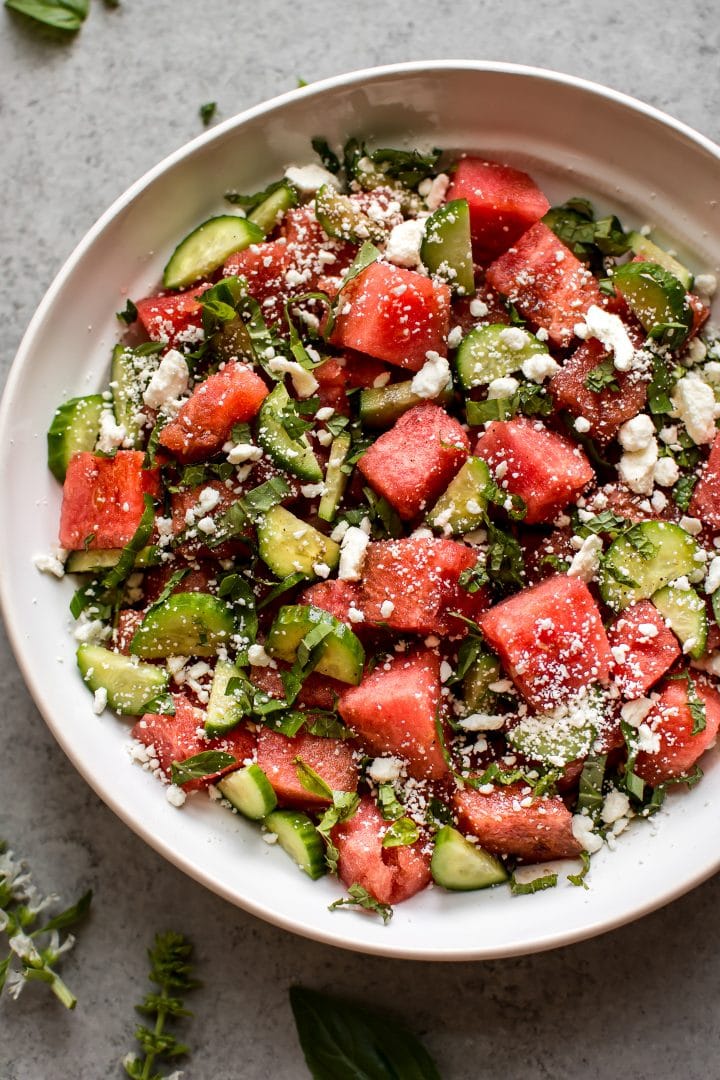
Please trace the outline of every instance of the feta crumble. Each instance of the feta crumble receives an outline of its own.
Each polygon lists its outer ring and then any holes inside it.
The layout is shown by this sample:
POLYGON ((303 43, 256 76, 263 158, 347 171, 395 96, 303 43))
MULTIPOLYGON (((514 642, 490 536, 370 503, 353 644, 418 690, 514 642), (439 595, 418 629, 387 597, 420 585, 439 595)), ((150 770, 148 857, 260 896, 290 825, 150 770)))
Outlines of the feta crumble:
POLYGON ((342 539, 338 575, 339 580, 356 581, 361 579, 362 569, 369 540, 369 536, 362 527, 351 526, 345 533, 342 539))
POLYGON ((411 384, 411 389, 414 394, 423 399, 437 398, 447 385, 451 378, 449 364, 446 358, 440 356, 437 352, 431 350, 426 353, 426 361, 422 368, 414 375, 411 384))

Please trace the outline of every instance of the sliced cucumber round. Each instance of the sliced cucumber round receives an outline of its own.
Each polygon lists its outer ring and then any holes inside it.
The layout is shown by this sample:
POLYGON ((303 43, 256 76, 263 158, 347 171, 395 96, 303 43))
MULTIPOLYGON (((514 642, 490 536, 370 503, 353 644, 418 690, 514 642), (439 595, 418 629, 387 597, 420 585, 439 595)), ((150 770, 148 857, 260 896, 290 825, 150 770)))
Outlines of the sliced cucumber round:
POLYGON ((292 810, 274 810, 263 820, 266 828, 277 836, 279 844, 304 872, 315 881, 326 873, 325 852, 324 842, 313 822, 306 814, 292 810))
POLYGON ((478 846, 471 843, 457 830, 450 826, 443 826, 437 833, 430 866, 432 876, 435 883, 450 891, 468 891, 481 889, 500 884, 508 880, 509 876, 501 861, 478 846))
POLYGON ((97 441, 104 402, 101 395, 91 395, 72 399, 59 406, 54 415, 47 436, 48 467, 60 483, 64 482, 68 464, 73 455, 80 452, 92 452, 97 441))
POLYGON ((647 237, 636 231, 631 231, 627 238, 634 253, 641 256, 648 262, 657 264, 672 274, 679 280, 686 290, 690 290, 693 285, 693 275, 691 271, 666 251, 660 247, 647 237))
POLYGON ((349 434, 343 433, 335 438, 331 446, 325 478, 325 490, 321 498, 318 510, 318 517, 324 522, 332 522, 337 513, 350 477, 342 468, 351 446, 351 438, 349 434))
POLYGON ((142 445, 143 427, 137 416, 142 413, 143 406, 140 377, 141 373, 148 363, 148 357, 118 343, 113 350, 111 364, 111 386, 113 398, 113 410, 116 423, 124 427, 128 443, 135 447, 142 445))
POLYGON ((477 528, 482 524, 487 503, 486 490, 491 478, 489 469, 485 461, 472 456, 461 468, 429 514, 426 519, 431 527, 445 532, 449 529, 452 535, 464 534, 477 528))
POLYGON ((246 218, 235 215, 219 215, 206 221, 186 236, 176 248, 166 266, 163 275, 163 288, 179 289, 192 284, 216 270, 232 254, 264 240, 265 234, 260 226, 246 218))
POLYGON ((288 181, 284 179, 275 189, 272 193, 248 214, 248 220, 254 223, 267 235, 277 226, 286 212, 298 204, 298 193, 294 186, 288 181))
MULTIPOLYGON (((390 426, 406 412, 416 405, 425 401, 412 391, 412 380, 396 383, 383 387, 365 389, 361 391, 359 408, 360 418, 364 426, 375 428, 385 428, 390 426)), ((451 380, 435 400, 439 404, 449 404, 453 396, 453 388, 451 380)))
POLYGON ((603 600, 618 612, 633 603, 650 598, 667 584, 679 577, 696 575, 700 565, 696 559, 700 549, 694 538, 677 524, 667 522, 649 521, 634 525, 612 543, 602 562, 600 573, 600 589, 603 600))
POLYGON ((280 505, 275 505, 262 517, 257 526, 258 549, 260 557, 277 577, 284 578, 299 572, 310 578, 317 576, 314 566, 324 564, 332 570, 339 564, 340 546, 311 525, 297 517, 280 505))
POLYGON ((147 706, 168 690, 168 673, 163 669, 154 665, 142 663, 132 658, 97 645, 81 644, 77 651, 77 663, 83 679, 92 692, 103 689, 107 692, 107 705, 120 714, 138 716, 150 711, 147 706))
POLYGON ((453 290, 462 295, 471 295, 475 291, 469 208, 467 199, 458 199, 445 204, 437 209, 426 221, 425 232, 421 248, 421 258, 424 265, 431 274, 447 282, 453 290))
MULTIPOLYGON (((122 549, 116 548, 114 549, 98 549, 73 551, 68 556, 65 566, 66 573, 94 573, 116 566, 122 554, 122 549)), ((160 550, 155 546, 148 546, 140 550, 135 557, 134 569, 141 569, 155 565, 160 562, 160 550)))
POLYGON ((319 657, 315 669, 318 673, 355 686, 362 680, 365 658, 364 647, 347 625, 324 610, 308 605, 299 604, 282 606, 269 631, 265 645, 267 652, 272 656, 291 663, 296 659, 298 648, 303 638, 319 625, 330 628, 330 633, 323 639, 319 649, 319 657))
POLYGON ((522 331, 525 335, 525 340, 519 349, 512 346, 512 336, 508 331, 520 329, 500 324, 492 324, 488 326, 476 327, 468 333, 459 346, 455 361, 457 373, 462 387, 467 390, 488 384, 496 379, 507 376, 520 369, 524 361, 535 355, 548 353, 548 348, 528 331, 522 331))
POLYGON ((258 415, 257 434, 258 442, 276 464, 297 477, 312 482, 318 482, 324 479, 321 468, 304 432, 294 439, 283 425, 283 415, 290 407, 290 397, 283 383, 278 383, 271 393, 265 399, 258 415))
POLYGON ((366 241, 381 242, 388 236, 389 228, 374 220, 346 195, 342 195, 327 183, 318 190, 315 201, 315 213, 318 221, 329 236, 356 243, 366 241))
POLYGON ((130 643, 131 654, 147 659, 158 659, 177 655, 200 656, 212 656, 216 654, 219 646, 228 646, 235 627, 233 616, 227 604, 219 598, 206 593, 175 593, 150 609, 135 633, 130 643))
POLYGON ((226 693, 230 680, 240 676, 241 672, 231 661, 218 659, 213 674, 213 679, 206 712, 205 731, 210 736, 220 736, 232 729, 243 719, 243 711, 234 696, 226 693))
POLYGON ((685 288, 675 275, 655 262, 630 262, 618 267, 614 273, 611 281, 627 302, 649 335, 676 350, 683 344, 692 326, 693 314, 689 304, 685 288))
POLYGON ((479 654, 463 678, 463 696, 468 709, 472 712, 495 711, 497 695, 489 689, 490 685, 498 681, 501 677, 501 669, 499 659, 492 654, 483 652, 479 654))
POLYGON ((262 820, 277 807, 277 797, 264 771, 256 764, 250 764, 224 777, 217 785, 221 793, 239 813, 252 820, 262 820))
POLYGON ((703 656, 706 650, 708 629, 708 622, 705 602, 694 589, 682 589, 672 586, 666 586, 651 596, 652 602, 681 642, 684 653, 694 659, 698 659, 703 656))

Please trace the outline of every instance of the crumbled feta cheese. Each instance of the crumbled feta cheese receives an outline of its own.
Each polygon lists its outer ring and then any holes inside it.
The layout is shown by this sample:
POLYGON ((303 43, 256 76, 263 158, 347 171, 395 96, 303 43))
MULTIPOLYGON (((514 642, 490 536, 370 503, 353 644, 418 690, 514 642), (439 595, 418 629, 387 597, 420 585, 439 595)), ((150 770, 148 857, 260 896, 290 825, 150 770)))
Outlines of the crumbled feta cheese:
POLYGON ((330 539, 337 543, 340 543, 350 527, 348 521, 340 521, 333 530, 330 535, 330 539))
POLYGON ((583 540, 582 545, 573 558, 567 573, 571 577, 576 577, 585 582, 590 582, 598 571, 603 545, 601 538, 596 535, 589 535, 583 540))
POLYGON ((362 568, 369 540, 369 536, 361 527, 351 526, 342 538, 338 576, 339 580, 355 581, 360 580, 362 575, 362 568))
POLYGON ((620 371, 630 371, 634 365, 635 351, 624 324, 618 316, 610 313, 596 305, 591 305, 585 316, 585 338, 592 337, 600 341, 606 349, 613 353, 613 359, 614 367, 620 371))
POLYGON ((512 351, 521 351, 531 340, 527 332, 520 327, 516 326, 508 326, 498 333, 498 339, 505 347, 512 351))
POLYGON ((126 436, 126 429, 124 425, 117 425, 113 412, 109 409, 103 409, 100 418, 100 428, 97 443, 97 449, 104 453, 109 454, 115 449, 122 446, 126 436))
POLYGON ((549 353, 537 353, 530 356, 523 361, 521 368, 524 376, 534 382, 540 384, 557 373, 559 366, 549 353))
POLYGON ((501 399, 511 397, 518 390, 519 384, 518 380, 512 377, 503 377, 492 380, 488 386, 487 397, 488 400, 501 399))
POLYGON ((583 416, 578 416, 574 422, 574 427, 577 432, 581 434, 587 433, 591 427, 590 421, 583 416))
POLYGON ((411 391, 420 398, 427 399, 437 398, 445 388, 450 380, 450 368, 447 359, 441 356, 436 352, 431 350, 426 353, 426 361, 422 368, 414 375, 411 384, 411 391))
POLYGON ((331 432, 327 430, 320 430, 315 433, 318 442, 323 446, 329 446, 333 440, 333 436, 331 432))
POLYGON ((649 415, 642 413, 626 421, 620 428, 618 434, 618 440, 625 451, 635 452, 645 450, 651 443, 655 436, 655 427, 649 415))
POLYGON ((612 824, 627 815, 630 808, 630 801, 628 796, 624 792, 614 789, 608 793, 604 800, 601 812, 601 816, 604 823, 608 824, 612 824))
POLYGON ((676 483, 679 477, 679 467, 673 458, 666 456, 659 459, 654 468, 654 482, 662 487, 671 487, 676 483))
POLYGON ((321 166, 316 164, 309 164, 302 166, 292 165, 285 170, 285 177, 302 195, 313 194, 326 184, 339 191, 341 186, 337 177, 321 166))
POLYGON ((266 651, 263 645, 259 644, 251 644, 248 649, 248 659, 251 666, 258 667, 265 667, 274 666, 274 662, 272 658, 266 651))
POLYGON ((318 389, 319 384, 312 372, 305 369, 298 362, 289 360, 284 357, 273 357, 267 361, 267 368, 274 373, 285 373, 290 374, 295 391, 301 399, 308 398, 318 389))
MULTIPOLYGON (((380 607, 380 614, 383 619, 387 619, 391 617, 395 608, 394 602, 390 600, 384 600, 380 607)), ((716 561, 720 562, 720 558, 716 561)))
POLYGON ((471 301, 469 306, 470 314, 473 318, 484 318, 488 313, 489 309, 487 304, 483 301, 476 298, 471 301))
POLYGON ((688 366, 692 366, 700 363, 705 357, 707 353, 707 349, 705 343, 698 337, 694 337, 689 343, 685 351, 685 355, 682 361, 688 366))
POLYGON ((575 838, 585 851, 592 854, 600 850, 603 845, 603 839, 593 831, 593 823, 591 817, 581 814, 575 814, 572 818, 572 831, 575 838))
POLYGON ((64 578, 65 569, 63 560, 67 553, 63 551, 61 555, 59 550, 54 554, 38 554, 33 557, 32 562, 38 571, 60 578, 64 578))
POLYGON ((621 718, 631 726, 637 729, 652 709, 654 705, 653 699, 646 697, 641 697, 627 702, 621 707, 621 718))
POLYGON ((618 464, 618 473, 621 480, 635 493, 648 495, 652 493, 654 481, 654 472, 658 457, 657 443, 654 437, 644 449, 633 452, 624 452, 618 464))
POLYGON ((239 443, 234 445, 230 445, 227 451, 227 459, 230 464, 237 465, 247 462, 254 462, 259 461, 263 454, 262 448, 248 443, 239 443))
POLYGON ((96 715, 101 715, 107 706, 108 694, 106 687, 100 687, 95 690, 93 700, 93 710, 96 715))
POLYGON ((399 757, 389 756, 390 757, 376 758, 370 763, 367 769, 367 775, 375 784, 388 783, 392 783, 399 779, 402 774, 404 767, 404 762, 399 757))
POLYGON ((319 482, 317 483, 310 483, 301 485, 300 490, 302 494, 305 498, 311 499, 322 496, 325 492, 325 486, 324 482, 319 482))
POLYGON ((324 562, 318 562, 313 565, 313 570, 317 577, 324 579, 328 578, 331 572, 330 566, 324 562))
POLYGON ((415 268, 421 265, 420 249, 422 245, 425 229, 425 221, 421 219, 409 219, 393 227, 389 235, 386 246, 384 256, 387 261, 401 267, 410 268, 415 268))
POLYGON ((425 196, 425 200, 428 208, 432 211, 438 209, 444 200, 450 183, 450 179, 448 175, 444 173, 440 173, 432 180, 425 196))
POLYGON ((660 751, 661 739, 659 732, 653 732, 649 725, 641 723, 638 728, 637 748, 640 752, 644 752, 650 754, 656 754, 660 751))
POLYGON ((97 644, 107 639, 112 633, 112 629, 104 624, 100 619, 90 619, 84 611, 80 617, 74 629, 74 636, 75 640, 82 644, 97 644))
POLYGON ((708 274, 695 275, 694 282, 694 291, 702 301, 709 301, 714 296, 717 288, 717 280, 714 274, 708 274))
POLYGON ((333 407, 329 406, 324 406, 317 410, 314 417, 319 421, 324 422, 328 420, 333 416, 335 411, 333 407))
POLYGON ((364 622, 365 618, 363 611, 357 608, 351 603, 348 609, 348 618, 351 623, 355 624, 364 622))
POLYGON ((501 730, 504 726, 507 718, 502 715, 494 715, 478 713, 474 713, 458 720, 459 726, 468 731, 494 731, 501 730))
POLYGON ((451 665, 445 660, 442 660, 440 667, 440 677, 441 683, 445 683, 452 677, 453 669, 451 665))
POLYGON ((677 425, 671 425, 665 427, 660 430, 659 435, 660 440, 666 445, 672 445, 677 444, 678 438, 678 429, 677 425))
POLYGON ((169 804, 177 808, 182 807, 186 801, 187 796, 184 790, 176 784, 170 784, 166 789, 166 798, 169 804))
POLYGON ((699 519, 684 515, 679 522, 680 527, 693 536, 699 535, 702 531, 703 527, 702 523, 699 519))
POLYGON ((718 411, 713 390, 696 372, 691 371, 677 382, 671 394, 671 400, 675 410, 673 414, 683 422, 690 438, 698 445, 708 444, 714 440, 716 433, 715 421, 718 411))
POLYGON ((201 490, 198 500, 197 507, 204 514, 211 513, 219 504, 221 496, 219 491, 212 487, 206 487, 201 490))
POLYGON ((158 409, 163 409, 168 412, 176 411, 179 406, 179 399, 187 392, 189 379, 189 371, 187 363, 181 353, 174 349, 170 349, 163 357, 158 367, 151 377, 149 382, 143 394, 143 401, 149 408, 158 409))
POLYGON ((462 327, 456 324, 450 331, 447 338, 447 343, 449 348, 454 349, 458 347, 462 341, 463 335, 462 327))
POLYGON ((197 529, 205 535, 209 536, 215 533, 217 528, 215 520, 211 516, 206 515, 197 522, 197 529))
POLYGON ((716 556, 710 561, 705 580, 705 591, 708 595, 714 593, 720 586, 720 556, 716 556))

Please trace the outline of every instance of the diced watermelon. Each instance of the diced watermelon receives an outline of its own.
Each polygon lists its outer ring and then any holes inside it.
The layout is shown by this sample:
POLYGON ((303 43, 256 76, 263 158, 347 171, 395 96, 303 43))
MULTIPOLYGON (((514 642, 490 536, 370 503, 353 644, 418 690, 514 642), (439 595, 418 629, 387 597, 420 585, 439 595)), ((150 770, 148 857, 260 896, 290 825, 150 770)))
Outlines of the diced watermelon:
POLYGON ((267 775, 281 806, 315 806, 327 804, 327 800, 307 790, 298 779, 296 760, 298 758, 320 775, 333 791, 353 791, 357 788, 358 774, 351 746, 343 740, 319 737, 304 732, 291 738, 263 726, 259 731, 257 743, 257 763, 267 775))
MULTIPOLYGON (((590 425, 588 434, 604 442, 611 440, 624 422, 633 417, 643 409, 647 396, 648 379, 638 378, 637 372, 614 372, 614 380, 618 389, 606 388, 599 392, 592 392, 585 384, 588 375, 610 355, 597 339, 589 339, 580 345, 550 382, 549 388, 558 408, 567 410, 575 416, 583 416, 590 425)), ((636 348, 641 343, 636 341, 636 348)))
POLYGON ((454 805, 460 827, 464 831, 478 838, 482 847, 493 854, 514 856, 523 862, 529 863, 578 856, 583 848, 572 834, 572 815, 559 796, 548 796, 533 799, 529 806, 524 805, 529 790, 521 784, 497 787, 489 794, 467 788, 454 794, 454 805))
POLYGON ((183 339, 195 340, 197 330, 202 328, 202 308, 197 298, 209 288, 206 283, 184 292, 161 296, 154 296, 138 300, 136 304, 139 320, 152 341, 167 341, 169 345, 174 345, 183 339))
POLYGON ((689 506, 688 513, 694 517, 699 518, 704 524, 720 529, 720 434, 714 438, 708 459, 695 486, 689 506))
POLYGON ((421 648, 405 654, 394 655, 378 665, 358 686, 346 690, 341 696, 338 708, 343 719, 357 734, 370 753, 379 754, 386 752, 407 759, 409 772, 416 777, 435 779, 448 772, 434 724, 440 701, 439 657, 429 649, 421 648))
POLYGON ((396 421, 395 425, 380 436, 358 462, 358 467, 376 492, 385 497, 403 519, 411 519, 433 504, 445 489, 466 460, 469 448, 469 440, 463 428, 440 407, 431 403, 425 403, 413 407, 396 421))
POLYGON ((359 583, 336 579, 318 582, 303 592, 298 601, 299 603, 312 605, 328 612, 351 627, 356 633, 363 628, 363 622, 359 619, 356 623, 348 616, 350 607, 362 613, 362 591, 359 583))
POLYGON ((666 673, 681 653, 679 642, 651 601, 645 599, 625 609, 613 622, 607 630, 608 639, 613 655, 611 666, 611 675, 625 697, 629 699, 640 697, 666 673))
POLYGON ((567 347, 574 337, 574 328, 591 305, 603 306, 603 299, 594 275, 542 222, 538 222, 518 239, 511 248, 489 267, 486 276, 490 284, 513 303, 520 313, 536 327, 544 328, 555 345, 567 347))
MULTIPOLYGON (((172 588, 171 593, 182 592, 200 592, 214 594, 217 590, 218 568, 216 563, 202 562, 192 567, 182 567, 186 572, 184 577, 172 588)), ((152 568, 145 572, 143 584, 144 598, 146 604, 154 603, 168 583, 171 576, 176 570, 182 568, 175 563, 171 563, 152 568)))
POLYGON ((214 750, 228 753, 236 757, 236 762, 228 768, 199 780, 190 781, 182 786, 187 790, 204 787, 220 776, 239 768, 245 760, 253 756, 256 736, 241 724, 222 737, 207 739, 201 733, 205 718, 203 710, 194 707, 184 695, 174 693, 175 715, 146 714, 132 729, 132 736, 147 747, 153 747, 160 768, 170 779, 172 762, 185 760, 202 752, 214 750))
MULTIPOLYGON (((484 281, 477 286, 475 296, 455 298, 453 302, 452 317, 453 325, 459 325, 464 335, 476 326, 486 324, 510 323, 510 315, 504 301, 497 291, 484 281), (478 311, 477 302, 481 303, 485 309, 483 315, 473 315, 471 309, 478 311)), ((476 281, 483 276, 481 271, 476 269, 476 281)))
POLYGON ((661 696, 643 721, 658 738, 659 745, 655 753, 644 751, 638 754, 634 772, 653 787, 668 780, 687 775, 705 750, 714 743, 720 726, 720 695, 703 679, 692 677, 696 695, 704 704, 705 728, 693 736, 692 732, 695 722, 689 706, 687 680, 681 679, 668 681, 661 689, 661 696))
POLYGON ((464 624, 449 613, 456 611, 476 620, 488 607, 489 601, 485 588, 471 594, 457 584, 461 573, 475 565, 477 557, 472 548, 448 539, 411 537, 397 540, 374 542, 368 546, 363 569, 363 580, 359 605, 369 622, 383 623, 393 630, 421 634, 463 633, 464 624))
MULTIPOLYGON (((209 550, 206 543, 210 536, 197 528, 197 522, 208 516, 216 518, 223 514, 238 497, 232 488, 227 488, 223 482, 218 480, 210 480, 195 487, 172 492, 170 498, 173 536, 177 537, 187 531, 191 532, 174 550, 184 558, 210 558, 219 559, 230 558, 245 546, 235 541, 230 541, 217 545, 209 550), (218 492, 219 500, 211 512, 204 511, 199 508, 199 500, 202 492, 208 489, 218 492), (192 515, 188 520, 188 514, 192 515)), ((252 531, 249 525, 248 534, 252 531)))
POLYGON ((290 259, 285 238, 278 240, 255 244, 230 256, 223 267, 223 277, 236 276, 245 278, 250 296, 258 301, 264 318, 268 324, 283 323, 283 308, 289 294, 286 278, 286 273, 290 265, 290 259))
POLYGON ((527 530, 520 535, 519 539, 523 552, 525 567, 525 580, 528 585, 534 585, 558 572, 559 566, 557 560, 561 560, 568 566, 576 552, 572 544, 572 530, 568 528, 555 529, 549 535, 536 531, 527 530))
POLYGON ((478 620, 485 636, 524 697, 538 709, 549 709, 567 700, 592 683, 607 681, 611 656, 607 638, 597 606, 586 584, 576 577, 556 575, 539 584, 514 595, 489 610, 478 620))
POLYGON ((381 903, 395 904, 407 899, 430 883, 430 854, 423 849, 422 841, 407 845, 383 848, 382 841, 391 823, 384 820, 374 802, 369 797, 364 797, 356 813, 347 821, 335 827, 330 835, 338 851, 338 874, 348 889, 353 884, 359 884, 381 903))
POLYGON ((182 463, 198 461, 217 453, 229 436, 234 424, 251 420, 257 413, 268 391, 264 382, 251 368, 241 363, 233 361, 199 385, 180 409, 176 418, 161 429, 160 442, 182 463))
POLYGON ((583 451, 569 440, 547 429, 540 421, 519 418, 513 420, 493 422, 478 441, 475 453, 486 461, 496 475, 500 486, 510 494, 521 496, 528 510, 523 522, 530 524, 552 521, 567 504, 575 500, 595 476, 593 469, 583 451))
POLYGON ((119 548, 127 544, 137 530, 144 508, 144 494, 159 495, 159 469, 143 469, 144 453, 137 451, 119 450, 114 457, 101 457, 89 452, 82 452, 73 456, 69 463, 64 484, 59 539, 62 547, 69 550, 119 548))
POLYGON ((426 362, 427 351, 434 351, 444 356, 447 351, 446 339, 449 327, 450 293, 446 285, 433 283, 431 279, 413 271, 376 261, 351 281, 342 291, 337 318, 330 340, 332 344, 364 353, 417 372, 426 362))
MULTIPOLYGON (((346 684, 314 672, 305 679, 296 703, 309 709, 334 710, 341 692, 346 688, 346 684)), ((269 667, 251 667, 250 672, 250 681, 271 697, 284 698, 285 694, 279 670, 290 668, 288 664, 277 668, 269 667)))
POLYGON ((283 229, 288 248, 289 264, 295 272, 289 283, 297 295, 317 289, 321 277, 328 274, 343 275, 357 254, 357 245, 328 236, 316 218, 313 203, 287 211, 283 223, 283 229))
POLYGON ((112 636, 113 647, 119 652, 125 655, 130 655, 130 643, 135 632, 143 620, 145 612, 129 608, 119 610, 117 623, 112 636))
POLYGON ((447 193, 447 200, 466 199, 469 206, 474 257, 480 262, 487 262, 508 249, 513 242, 549 210, 550 203, 528 174, 504 164, 472 157, 467 157, 460 160, 447 193))

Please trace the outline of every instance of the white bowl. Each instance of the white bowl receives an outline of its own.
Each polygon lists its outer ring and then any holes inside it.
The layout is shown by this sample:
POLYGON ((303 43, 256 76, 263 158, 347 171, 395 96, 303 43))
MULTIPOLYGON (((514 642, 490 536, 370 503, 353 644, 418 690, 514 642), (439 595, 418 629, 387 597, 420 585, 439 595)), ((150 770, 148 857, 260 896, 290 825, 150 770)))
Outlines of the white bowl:
POLYGON ((160 853, 209 888, 252 913, 307 937, 365 952, 430 960, 489 958, 552 948, 616 927, 675 898, 715 872, 720 865, 720 763, 707 754, 705 780, 692 791, 672 794, 669 808, 650 825, 639 823, 593 860, 589 891, 569 886, 514 899, 506 889, 455 895, 431 888, 398 908, 390 925, 359 913, 326 909, 344 891, 335 879, 312 884, 283 853, 267 846, 255 827, 196 796, 179 812, 166 802, 161 786, 127 759, 128 724, 108 714, 97 718, 76 670, 68 606, 72 585, 37 574, 30 556, 54 547, 61 491, 46 469, 44 433, 58 402, 106 385, 110 348, 118 332, 115 316, 127 296, 141 297, 157 287, 162 266, 177 240, 216 210, 226 189, 254 190, 280 175, 287 164, 311 161, 310 137, 321 134, 338 144, 354 133, 374 143, 477 151, 527 168, 553 201, 586 193, 636 227, 648 221, 666 235, 694 270, 716 270, 720 262, 719 220, 720 150, 706 139, 654 109, 612 91, 570 77, 530 68, 471 61, 399 65, 337 77, 285 95, 225 122, 167 158, 119 198, 82 241, 57 276, 29 326, 8 380, 0 415, 0 582, 4 609, 14 650, 34 699, 58 741, 89 784, 119 816, 160 853))

